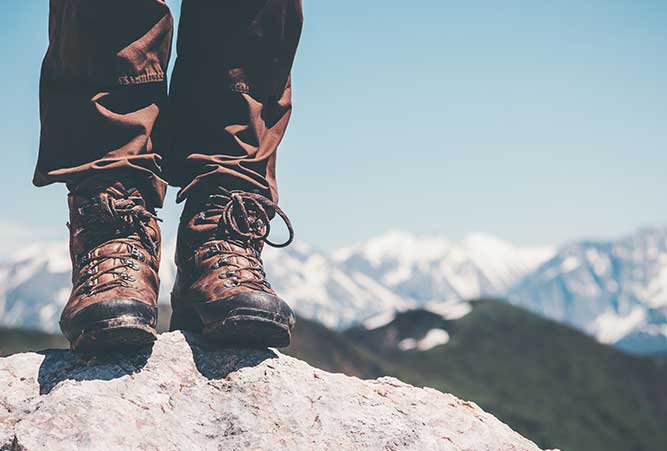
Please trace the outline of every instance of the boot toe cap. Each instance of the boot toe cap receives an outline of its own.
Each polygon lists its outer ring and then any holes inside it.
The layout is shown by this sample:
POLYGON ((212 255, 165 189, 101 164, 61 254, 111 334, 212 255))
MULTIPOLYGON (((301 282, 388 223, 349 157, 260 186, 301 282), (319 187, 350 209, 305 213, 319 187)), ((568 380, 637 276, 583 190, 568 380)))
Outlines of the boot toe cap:
POLYGON ((244 315, 268 318, 286 325, 291 329, 295 323, 295 314, 288 304, 279 297, 269 293, 255 291, 238 293, 226 298, 207 302, 195 306, 204 324, 225 319, 234 315, 244 315))
POLYGON ((93 329, 113 326, 117 327, 125 323, 141 324, 151 328, 155 327, 157 323, 157 308, 139 300, 126 298, 114 298, 106 300, 99 301, 85 307, 68 317, 64 318, 60 321, 60 327, 66 337, 71 341, 80 336, 84 331, 93 329))

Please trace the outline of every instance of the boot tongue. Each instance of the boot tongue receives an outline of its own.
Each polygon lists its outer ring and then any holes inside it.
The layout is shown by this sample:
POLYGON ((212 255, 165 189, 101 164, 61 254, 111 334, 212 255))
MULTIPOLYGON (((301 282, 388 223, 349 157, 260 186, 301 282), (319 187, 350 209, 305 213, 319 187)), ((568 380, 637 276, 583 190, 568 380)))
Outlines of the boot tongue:
POLYGON ((113 210, 116 201, 129 197, 134 194, 133 202, 140 201, 143 206, 143 200, 135 189, 126 187, 121 181, 108 181, 96 178, 88 178, 78 184, 70 193, 70 222, 74 225, 84 224, 87 220, 92 219, 98 223, 112 223, 118 221, 117 216, 113 210))

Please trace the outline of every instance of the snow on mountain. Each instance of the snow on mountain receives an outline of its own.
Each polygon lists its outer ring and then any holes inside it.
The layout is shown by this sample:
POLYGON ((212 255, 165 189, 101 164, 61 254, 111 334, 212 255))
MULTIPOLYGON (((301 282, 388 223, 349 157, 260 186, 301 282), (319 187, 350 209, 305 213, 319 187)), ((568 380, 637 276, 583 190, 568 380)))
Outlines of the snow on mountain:
POLYGON ((421 236, 399 231, 392 231, 357 246, 341 249, 333 254, 335 260, 348 272, 361 273, 380 281, 401 296, 414 300, 420 305, 427 302, 440 302, 455 299, 469 299, 484 296, 501 296, 523 276, 554 255, 555 249, 551 247, 517 247, 508 242, 483 234, 468 235, 461 243, 453 243, 443 237, 421 236))
POLYGON ((46 244, 38 243, 30 245, 13 255, 6 263, 0 264, 0 324, 7 326, 37 328, 49 331, 57 331, 60 312, 69 297, 70 288, 70 265, 66 243, 55 242, 46 244))
MULTIPOLYGON (((33 328, 53 332, 59 331, 58 323, 61 311, 69 297, 71 289, 71 266, 67 242, 35 243, 21 249, 0 265, 0 326, 33 328)), ((173 262, 175 243, 166 241, 163 248, 163 263, 160 269, 160 276, 162 284, 160 295, 160 302, 169 302, 169 293, 175 277, 175 266, 173 262)))
MULTIPOLYGON (((444 310, 461 311, 466 306, 455 301, 485 295, 501 295, 511 283, 547 257, 553 251, 549 248, 523 249, 485 235, 471 235, 458 245, 440 237, 421 237, 402 232, 390 232, 363 245, 342 250, 330 257, 299 241, 286 249, 267 248, 264 252, 267 273, 277 292, 288 301, 300 315, 317 320, 330 327, 343 328, 379 315, 407 310, 419 306, 436 311, 444 310)), ((17 253, 7 262, 0 265, 0 324, 38 328, 50 331, 56 331, 58 316, 69 294, 70 282, 70 265, 66 243, 36 244, 17 253)), ((160 302, 168 303, 175 272, 173 260, 175 240, 164 240, 161 276, 160 302)))
POLYGON ((396 294, 383 284, 363 273, 345 271, 334 261, 305 243, 297 242, 288 248, 282 249, 266 248, 263 254, 266 270, 276 292, 289 302, 298 313, 308 318, 317 320, 330 327, 343 328, 382 312, 407 310, 415 306, 414 302, 396 294))
MULTIPOLYGON (((317 320, 330 327, 344 328, 365 318, 387 310, 406 310, 413 307, 415 303, 397 295, 381 283, 361 273, 348 273, 340 269, 335 262, 302 242, 297 242, 286 249, 267 248, 263 255, 269 280, 274 283, 274 287, 301 315, 317 320)), ((68 298, 71 286, 70 277, 71 268, 66 242, 35 244, 20 251, 4 263, 0 263, 0 326, 36 328, 52 332, 57 331, 59 315, 68 298)), ((160 292, 160 303, 168 303, 176 271, 173 260, 175 240, 164 240, 162 262, 160 270, 161 285, 160 292)))
POLYGON ((398 344, 398 349, 405 351, 416 349, 420 351, 426 351, 435 347, 448 343, 450 339, 449 333, 443 329, 435 328, 428 331, 424 337, 418 340, 414 338, 403 338, 398 344))
MULTIPOLYGON (((487 235, 473 234, 456 243, 443 237, 421 236, 395 231, 327 255, 302 242, 297 242, 285 249, 266 248, 264 256, 268 275, 276 290, 303 316, 320 321, 329 327, 344 328, 361 322, 369 330, 391 321, 396 313, 420 307, 454 320, 469 312, 468 299, 486 296, 508 297, 509 301, 558 321, 572 325, 594 336, 600 341, 634 352, 667 352, 667 228, 645 229, 615 241, 583 241, 566 244, 557 250, 550 247, 519 247, 487 235)), ((31 244, 0 264, 0 325, 30 327, 56 332, 59 315, 70 291, 70 265, 66 243, 31 244)), ((160 301, 167 304, 175 273, 173 260, 174 240, 165 240, 160 274, 162 281, 160 301)))
POLYGON ((635 352, 646 352, 667 351, 667 228, 642 229, 629 236, 613 241, 585 241, 567 244, 561 248, 557 254, 519 282, 508 293, 508 298, 512 303, 523 306, 552 319, 572 325, 594 336, 603 343, 615 344, 620 347, 635 352))

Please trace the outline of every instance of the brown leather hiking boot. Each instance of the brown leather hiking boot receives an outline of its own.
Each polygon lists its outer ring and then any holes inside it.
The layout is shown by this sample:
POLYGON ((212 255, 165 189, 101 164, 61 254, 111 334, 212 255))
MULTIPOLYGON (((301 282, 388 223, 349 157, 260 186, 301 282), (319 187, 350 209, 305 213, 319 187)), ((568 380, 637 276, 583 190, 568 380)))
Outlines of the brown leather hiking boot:
POLYGON ((224 345, 235 345, 253 347, 284 347, 289 345, 295 317, 290 307, 277 296, 266 279, 260 254, 264 243, 277 247, 287 246, 293 240, 293 231, 287 216, 271 201, 262 195, 240 191, 227 191, 217 187, 215 194, 192 195, 188 198, 180 223, 176 256, 178 272, 172 296, 173 311, 170 330, 182 329, 200 332, 224 345), (290 234, 289 239, 283 244, 271 243, 268 239, 270 218, 276 213, 285 221, 290 234))
POLYGON ((154 210, 146 205, 144 199, 137 189, 125 183, 89 178, 74 188, 68 196, 70 215, 70 252, 73 268, 73 290, 61 316, 60 325, 73 350, 88 352, 116 348, 135 347, 150 343, 156 339, 157 299, 159 284, 158 271, 160 256, 160 232, 154 210))

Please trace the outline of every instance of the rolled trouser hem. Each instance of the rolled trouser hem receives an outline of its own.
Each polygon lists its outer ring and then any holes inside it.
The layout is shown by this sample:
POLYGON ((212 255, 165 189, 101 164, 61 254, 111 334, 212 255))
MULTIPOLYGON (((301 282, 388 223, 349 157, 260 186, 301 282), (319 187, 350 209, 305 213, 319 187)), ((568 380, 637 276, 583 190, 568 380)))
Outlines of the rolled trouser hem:
POLYGON ((238 190, 258 193, 276 202, 278 199, 277 193, 257 183, 250 178, 239 174, 234 175, 230 172, 224 171, 217 171, 198 176, 191 182, 184 186, 178 186, 180 189, 177 194, 176 201, 180 203, 187 199, 192 193, 205 191, 212 187, 221 187, 230 190, 238 190))
POLYGON ((54 183, 64 183, 70 188, 86 178, 96 176, 120 179, 128 179, 134 182, 146 200, 152 206, 156 208, 162 208, 168 183, 159 175, 159 156, 155 155, 151 158, 147 156, 135 158, 111 159, 104 159, 73 168, 59 169, 44 172, 36 168, 33 179, 33 185, 39 187, 50 185, 54 183))
MULTIPOLYGON (((254 192, 261 194, 278 203, 278 194, 275 183, 269 183, 266 177, 254 172, 240 171, 240 164, 237 162, 228 165, 218 164, 207 164, 205 170, 191 178, 187 181, 179 183, 177 182, 173 185, 181 188, 177 195, 177 202, 183 202, 192 192, 200 192, 207 189, 212 186, 225 188, 231 190, 238 190, 254 192)), ((169 182, 174 183, 171 178, 169 182)))

